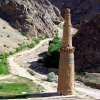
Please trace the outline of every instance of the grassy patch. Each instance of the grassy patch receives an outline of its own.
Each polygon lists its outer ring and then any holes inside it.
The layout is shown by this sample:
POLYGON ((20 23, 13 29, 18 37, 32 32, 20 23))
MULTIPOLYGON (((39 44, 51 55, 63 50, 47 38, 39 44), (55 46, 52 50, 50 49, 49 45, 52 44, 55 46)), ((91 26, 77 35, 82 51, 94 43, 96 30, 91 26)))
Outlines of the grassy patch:
POLYGON ((45 89, 41 86, 36 84, 32 81, 26 78, 15 76, 8 78, 1 81, 0 82, 0 96, 3 96, 16 95, 28 94, 35 93, 40 93, 45 89))
POLYGON ((42 39, 43 38, 34 38, 29 42, 24 42, 21 44, 19 44, 19 47, 17 47, 15 52, 13 53, 16 53, 23 50, 30 48, 34 48, 34 46, 38 44, 42 39))
POLYGON ((17 95, 25 93, 32 93, 32 91, 28 85, 23 83, 1 83, 0 86, 0 94, 3 95, 17 95))
POLYGON ((49 42, 49 44, 47 56, 43 57, 42 61, 43 61, 44 66, 46 66, 48 68, 58 68, 59 60, 60 54, 61 42, 61 38, 57 35, 59 34, 56 34, 53 40, 49 42))
POLYGON ((8 65, 7 60, 8 54, 6 53, 4 53, 0 55, 0 75, 4 75, 9 73, 8 69, 8 65))
POLYGON ((23 43, 19 45, 20 46, 16 48, 15 52, 10 52, 9 54, 7 53, 0 54, 0 75, 4 75, 9 74, 9 69, 8 71, 9 67, 8 69, 9 66, 7 62, 7 58, 8 56, 16 53, 29 48, 32 48, 41 41, 39 40, 42 40, 42 38, 33 38, 31 42, 23 42, 23 43))
POLYGON ((0 64, 0 75, 7 75, 9 73, 8 69, 8 65, 2 64, 0 64))

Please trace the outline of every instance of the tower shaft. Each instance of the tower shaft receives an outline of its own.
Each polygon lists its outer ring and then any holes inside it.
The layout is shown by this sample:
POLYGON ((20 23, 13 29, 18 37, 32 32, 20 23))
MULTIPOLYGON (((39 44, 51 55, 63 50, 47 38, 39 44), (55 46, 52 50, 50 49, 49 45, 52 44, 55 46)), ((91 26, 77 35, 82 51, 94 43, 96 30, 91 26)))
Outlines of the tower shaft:
POLYGON ((59 69, 59 73, 58 84, 58 93, 62 95, 73 95, 74 93, 74 47, 72 45, 72 35, 71 30, 72 26, 71 21, 70 9, 66 9, 65 12, 64 20, 65 20, 64 24, 63 35, 62 41, 62 45, 60 53, 59 69))

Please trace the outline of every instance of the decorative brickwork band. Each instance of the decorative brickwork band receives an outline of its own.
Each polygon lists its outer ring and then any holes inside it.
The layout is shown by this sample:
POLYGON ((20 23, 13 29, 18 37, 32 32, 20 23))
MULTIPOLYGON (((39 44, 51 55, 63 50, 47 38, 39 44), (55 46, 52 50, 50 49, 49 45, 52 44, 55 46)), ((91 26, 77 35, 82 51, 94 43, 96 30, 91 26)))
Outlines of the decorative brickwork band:
POLYGON ((67 47, 62 47, 61 50, 61 52, 65 52, 69 54, 70 53, 74 53, 75 49, 76 48, 72 47, 66 46, 67 47))

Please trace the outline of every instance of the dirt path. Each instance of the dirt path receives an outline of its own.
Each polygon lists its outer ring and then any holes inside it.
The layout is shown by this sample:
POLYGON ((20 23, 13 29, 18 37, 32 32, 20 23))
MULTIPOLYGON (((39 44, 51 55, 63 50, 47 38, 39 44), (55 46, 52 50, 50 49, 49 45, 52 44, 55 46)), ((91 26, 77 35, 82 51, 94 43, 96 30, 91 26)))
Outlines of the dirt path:
POLYGON ((0 75, 0 81, 6 79, 10 78, 14 75, 0 75))
POLYGON ((37 58, 36 55, 38 55, 39 52, 43 52, 47 47, 44 49, 38 49, 45 44, 48 44, 48 41, 52 39, 48 39, 44 40, 38 45, 34 48, 30 50, 28 50, 21 52, 9 57, 8 59, 9 67, 10 65, 10 70, 11 74, 16 75, 27 78, 34 81, 36 83, 43 86, 43 87, 46 86, 45 88, 45 92, 48 91, 49 92, 53 92, 51 91, 55 89, 53 88, 57 85, 54 83, 50 84, 50 82, 45 81, 41 81, 47 78, 46 76, 38 73, 34 71, 33 70, 34 75, 33 77, 28 71, 28 68, 26 67, 21 66, 20 64, 24 64, 22 63, 26 61, 26 57, 23 56, 25 56, 27 55, 28 58, 27 61, 30 61, 30 57, 32 61, 33 59, 31 57, 33 53, 34 57, 33 55, 34 59, 35 62, 37 58), (19 61, 15 61, 19 59, 16 58, 20 58, 19 61), (25 57, 23 58, 21 57, 25 57))
MULTIPOLYGON (((10 71, 12 74, 27 78, 32 80, 38 84, 42 85, 45 89, 44 93, 45 92, 56 92, 57 90, 57 83, 51 82, 47 82, 46 80, 47 76, 46 75, 42 73, 42 74, 36 71, 43 69, 43 66, 42 68, 40 64, 39 66, 37 62, 36 62, 39 57, 41 57, 38 55, 42 52, 43 52, 47 51, 48 45, 48 41, 52 39, 47 39, 45 40, 44 40, 34 48, 33 49, 24 51, 9 57, 8 60, 8 62, 10 66, 10 71), (28 72, 28 68, 30 64, 33 64, 33 72, 32 70, 33 75, 28 72)), ((76 91, 78 91, 80 97, 81 96, 85 98, 84 100, 90 100, 91 97, 95 98, 94 100, 96 99, 97 100, 97 99, 100 100, 100 90, 89 88, 91 87, 88 87, 81 83, 76 82, 75 89, 76 87, 76 91), (90 99, 85 99, 88 98, 90 99)), ((74 99, 71 99, 71 100, 75 100, 74 99)), ((77 100, 79 99, 75 99, 76 100, 77 100)), ((63 100, 62 98, 61 100, 63 100)))

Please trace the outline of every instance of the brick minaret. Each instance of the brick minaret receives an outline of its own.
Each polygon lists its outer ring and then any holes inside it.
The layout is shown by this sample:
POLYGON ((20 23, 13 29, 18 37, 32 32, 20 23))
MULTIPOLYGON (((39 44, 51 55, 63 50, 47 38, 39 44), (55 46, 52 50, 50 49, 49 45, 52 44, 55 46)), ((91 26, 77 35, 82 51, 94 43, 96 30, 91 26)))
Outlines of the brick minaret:
POLYGON ((58 86, 58 93, 62 95, 73 95, 74 93, 74 47, 72 45, 72 35, 71 30, 72 26, 71 21, 70 9, 65 9, 64 18, 65 22, 64 23, 63 36, 62 41, 62 45, 60 53, 60 58, 59 67, 59 71, 58 86))

